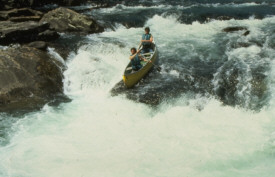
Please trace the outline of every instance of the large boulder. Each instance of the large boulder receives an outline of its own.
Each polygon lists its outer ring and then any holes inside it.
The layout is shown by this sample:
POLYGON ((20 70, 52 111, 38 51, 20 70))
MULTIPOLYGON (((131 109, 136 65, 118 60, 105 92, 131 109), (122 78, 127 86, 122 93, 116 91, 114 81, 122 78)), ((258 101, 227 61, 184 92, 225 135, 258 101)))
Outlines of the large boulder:
POLYGON ((17 23, 9 21, 1 21, 0 24, 0 45, 7 45, 13 43, 26 43, 39 40, 52 40, 54 37, 57 38, 60 36, 55 32, 46 32, 49 28, 49 24, 45 23, 40 23, 32 21, 23 22, 17 23), (47 38, 47 35, 49 35, 49 38, 47 38))
POLYGON ((83 33, 85 34, 90 33, 94 33, 103 32, 104 28, 99 25, 98 25, 96 21, 85 15, 80 14, 72 10, 65 8, 61 7, 51 11, 44 15, 42 19, 40 20, 40 24, 49 23, 51 28, 58 32, 70 32, 83 33))
POLYGON ((18 47, 16 48, 0 49, 0 111, 6 111, 6 110, 14 107, 16 109, 32 107, 37 107, 38 105, 42 105, 53 98, 56 95, 63 93, 63 85, 62 81, 63 77, 62 71, 56 63, 59 63, 54 59, 50 57, 47 53, 37 49, 29 47, 18 47))

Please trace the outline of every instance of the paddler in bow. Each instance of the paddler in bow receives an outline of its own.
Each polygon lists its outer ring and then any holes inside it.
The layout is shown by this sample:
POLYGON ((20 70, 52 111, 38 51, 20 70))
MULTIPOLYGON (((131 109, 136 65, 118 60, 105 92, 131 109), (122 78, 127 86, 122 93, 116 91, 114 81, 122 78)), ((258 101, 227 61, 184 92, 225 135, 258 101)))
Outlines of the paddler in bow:
MULTIPOLYGON (((129 58, 131 61, 133 71, 137 71, 142 68, 141 61, 142 60, 146 62, 148 62, 148 60, 146 59, 141 55, 140 54, 141 49, 140 48, 137 52, 136 48, 132 47, 134 48, 131 48, 131 52, 132 54, 129 58)), ((149 62, 151 62, 150 60, 149 62)))

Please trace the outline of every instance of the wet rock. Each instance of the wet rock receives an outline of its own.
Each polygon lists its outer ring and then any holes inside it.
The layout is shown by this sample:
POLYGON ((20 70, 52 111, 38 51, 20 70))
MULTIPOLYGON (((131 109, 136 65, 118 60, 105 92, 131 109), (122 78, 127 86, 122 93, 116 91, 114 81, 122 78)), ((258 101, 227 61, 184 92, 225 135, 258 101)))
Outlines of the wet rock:
POLYGON ((9 16, 7 14, 3 13, 2 12, 1 10, 0 13, 0 21, 7 20, 8 20, 9 16))
POLYGON ((252 76, 251 80, 246 83, 243 83, 242 78, 243 76, 242 69, 234 68, 229 75, 228 70, 230 69, 225 69, 220 73, 219 86, 214 94, 226 105, 236 106, 237 105, 254 110, 258 110, 262 108, 265 103, 265 99, 267 98, 268 90, 267 85, 266 75, 262 74, 267 69, 264 67, 260 68, 253 68, 251 72, 252 76), (246 87, 248 83, 251 87, 246 87))
POLYGON ((58 32, 70 32, 83 33, 85 34, 90 33, 94 33, 103 32, 103 27, 102 27, 96 23, 96 21, 92 19, 87 16, 80 14, 72 10, 65 8, 59 8, 51 11, 44 15, 40 22, 40 24, 47 23, 49 23, 51 28, 58 32))
POLYGON ((48 30, 41 32, 38 34, 37 40, 50 41, 58 39, 60 36, 56 31, 48 30))
POLYGON ((250 33, 249 29, 248 31, 247 31, 242 35, 246 36, 250 34, 250 33))
POLYGON ((250 43, 240 42, 235 44, 231 47, 235 48, 239 48, 242 47, 246 48, 252 46, 250 45, 254 45, 250 43))
POLYGON ((89 0, 1 0, 0 3, 0 9, 9 9, 13 8, 28 7, 40 7, 49 4, 55 4, 65 6, 75 6, 80 5, 87 2, 89 0))
POLYGON ((5 0, 0 0, 0 9, 4 9, 4 2, 3 1, 5 0))
POLYGON ((235 105, 237 100, 235 94, 237 89, 236 86, 237 85, 239 81, 238 80, 238 70, 236 69, 234 69, 232 73, 228 76, 228 75, 224 73, 227 71, 222 71, 221 75, 222 77, 220 78, 219 85, 218 89, 216 90, 216 94, 220 99, 222 102, 228 105, 235 105))
POLYGON ((162 94, 164 93, 158 92, 156 92, 153 87, 152 89, 146 90, 144 94, 140 94, 139 91, 139 86, 135 86, 134 88, 128 89, 124 84, 122 80, 119 82, 112 88, 111 93, 112 96, 116 96, 120 94, 125 94, 128 99, 138 102, 154 106, 158 105, 163 99, 166 96, 162 94))
MULTIPOLYGON (((70 6, 77 6, 87 2, 89 0, 62 0, 64 1, 60 1, 60 4, 64 3, 63 4, 63 5, 70 6)), ((55 0, 54 2, 56 2, 55 0)))
POLYGON ((249 41, 247 42, 240 42, 232 43, 231 46, 233 48, 238 48, 242 47, 246 48, 251 46, 254 45, 259 47, 263 47, 263 43, 262 45, 259 41, 249 41))
POLYGON ((42 18, 39 16, 30 16, 24 17, 26 16, 22 17, 11 17, 9 20, 13 22, 18 22, 33 21, 38 21, 42 18))
POLYGON ((30 47, 42 50, 46 50, 47 48, 47 43, 43 41, 34 41, 36 42, 32 42, 27 45, 29 47, 30 47))
MULTIPOLYGON (((191 90, 200 92, 193 86, 192 86, 194 82, 190 83, 190 81, 185 81, 181 79, 176 79, 171 82, 173 83, 164 83, 160 84, 158 83, 154 83, 154 77, 146 75, 137 85, 130 89, 127 88, 124 84, 122 80, 115 85, 111 90, 110 92, 112 96, 116 96, 122 94, 126 96, 126 98, 137 102, 146 104, 152 106, 156 106, 168 99, 172 99, 177 97, 183 93, 185 93, 191 90)), ((156 74, 160 74, 154 69, 148 73, 151 74, 149 73, 156 74)), ((199 78, 197 78, 196 81, 199 82, 199 78)))
POLYGON ((6 11, 0 11, 0 20, 5 20, 18 21, 16 22, 23 21, 28 21, 32 20, 35 21, 39 21, 43 15, 43 13, 42 12, 27 8, 22 8, 20 9, 14 9, 6 11))
POLYGON ((72 47, 68 45, 70 44, 64 44, 64 45, 57 43, 53 42, 52 44, 50 41, 49 46, 50 48, 54 48, 55 51, 65 60, 66 60, 68 56, 69 56, 71 52, 75 52, 70 48, 72 47))
POLYGON ((43 0, 45 1, 37 0, 30 0, 28 1, 33 1, 32 6, 38 7, 36 6, 42 6, 48 4, 55 4, 63 6, 78 6, 87 2, 89 1, 87 0, 43 0))
POLYGON ((56 61, 52 58, 45 52, 34 48, 24 46, 24 47, 13 48, 9 48, 5 50, 0 50, 0 111, 5 111, 11 108, 18 109, 37 107, 39 105, 41 106, 50 100, 57 95, 63 95, 63 87, 62 80, 63 78, 62 71, 59 66, 55 65, 56 61))
POLYGON ((215 19, 219 20, 223 20, 222 21, 234 19, 233 17, 225 16, 220 16, 215 19))
POLYGON ((79 48, 82 46, 88 44, 85 42, 85 38, 87 37, 80 35, 72 35, 69 37, 61 37, 58 39, 57 40, 48 42, 48 46, 51 48, 55 48, 54 49, 64 60, 66 60, 71 53, 77 53, 79 48))
POLYGON ((53 32, 49 32, 47 31, 49 28, 49 24, 45 23, 40 23, 32 21, 24 22, 17 23, 8 21, 4 21, 0 22, 0 45, 8 45, 12 43, 28 43, 33 41, 42 40, 50 40, 58 37, 57 33, 53 32))
POLYGON ((28 22, 16 23, 8 21, 2 21, 4 22, 0 22, 0 32, 1 36, 0 37, 0 44, 5 45, 15 42, 23 43, 26 42, 30 42, 36 39, 39 33, 44 31, 49 28, 49 25, 47 24, 40 24, 36 22, 31 22, 33 21, 28 22))
POLYGON ((238 31, 247 30, 247 28, 245 27, 237 26, 235 27, 228 27, 223 29, 224 32, 234 32, 238 31))
POLYGON ((256 95, 253 97, 260 98, 256 101, 260 100, 264 100, 265 96, 267 99, 268 91, 268 85, 267 80, 265 75, 260 73, 253 73, 253 78, 251 82, 252 86, 252 91, 251 91, 253 95, 256 95))

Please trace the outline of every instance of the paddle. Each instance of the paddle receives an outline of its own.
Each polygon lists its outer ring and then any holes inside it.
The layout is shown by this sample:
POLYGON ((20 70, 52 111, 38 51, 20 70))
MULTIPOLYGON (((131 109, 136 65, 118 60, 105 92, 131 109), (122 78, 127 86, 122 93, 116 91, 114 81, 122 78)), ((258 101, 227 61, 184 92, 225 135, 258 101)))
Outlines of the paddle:
POLYGON ((156 67, 157 71, 161 72, 162 68, 159 66, 158 66, 151 62, 151 64, 154 64, 152 65, 156 67))
POLYGON ((143 48, 142 44, 141 42, 138 48, 138 50, 143 48))
MULTIPOLYGON (((156 67, 157 71, 161 72, 160 71, 163 69, 159 66, 158 66, 152 62, 150 62, 152 65, 156 67)), ((143 48, 143 46, 140 47, 139 45, 140 50, 144 49, 143 48)), ((142 54, 140 54, 143 56, 144 59, 146 57, 142 54)), ((148 60, 147 62, 151 61, 152 60, 148 60)), ((141 45, 141 44, 140 43, 140 45, 141 45)))

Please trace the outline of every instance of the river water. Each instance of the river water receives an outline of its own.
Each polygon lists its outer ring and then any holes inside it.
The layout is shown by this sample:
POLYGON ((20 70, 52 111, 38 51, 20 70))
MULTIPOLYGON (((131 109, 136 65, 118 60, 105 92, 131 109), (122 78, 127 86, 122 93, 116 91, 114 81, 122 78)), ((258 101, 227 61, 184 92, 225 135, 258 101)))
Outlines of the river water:
MULTIPOLYGON (((89 10, 93 5, 85 5, 73 8, 97 19, 106 29, 105 33, 88 35, 77 40, 71 35, 62 35, 62 41, 75 41, 76 48, 64 62, 67 68, 64 74, 64 93, 73 101, 56 105, 45 105, 42 110, 23 114, 0 114, 0 177, 86 177, 133 177, 179 177, 183 176, 202 177, 273 177, 275 173, 275 104, 274 100, 275 92, 275 20, 274 1, 201 1, 169 1, 161 0, 120 2, 107 8, 89 10), (161 73, 154 70, 133 89, 125 90, 116 84, 121 81, 123 71, 128 62, 130 47, 137 46, 145 26, 150 27, 159 51, 159 65, 162 69, 161 73), (241 26, 248 29, 229 33, 223 32, 224 27, 241 26), (250 32, 247 36, 243 35, 246 30, 250 32), (233 18, 226 21, 222 18, 233 18)), ((60 60, 62 60, 52 49, 48 51, 60 60)))

